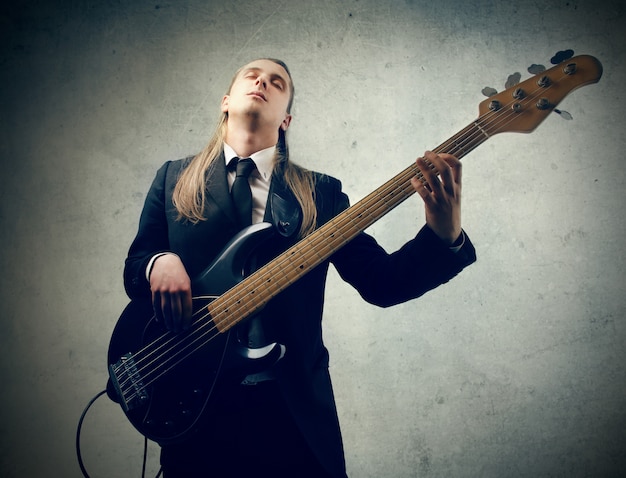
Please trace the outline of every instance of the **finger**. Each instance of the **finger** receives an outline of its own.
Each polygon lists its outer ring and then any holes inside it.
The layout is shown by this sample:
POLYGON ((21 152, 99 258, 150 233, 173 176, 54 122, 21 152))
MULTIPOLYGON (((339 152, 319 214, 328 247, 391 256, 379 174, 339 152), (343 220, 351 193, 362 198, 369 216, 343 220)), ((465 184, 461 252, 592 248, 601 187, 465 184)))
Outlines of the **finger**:
MULTIPOLYGON (((429 162, 434 166, 433 177, 433 184, 431 184, 431 188, 438 187, 436 188, 443 187, 446 191, 450 191, 451 187, 453 187, 453 180, 451 171, 449 166, 438 154, 427 151, 425 155, 429 162)), ((442 189, 437 189, 438 193, 442 189)))
POLYGON ((411 179, 411 183, 416 192, 420 195, 422 199, 426 202, 430 200, 431 192, 425 180, 421 179, 415 176, 411 179))
POLYGON ((169 305, 170 321, 171 325, 170 330, 177 333, 181 331, 182 327, 182 322, 181 318, 182 314, 182 308, 179 294, 171 294, 170 297, 169 305))
POLYGON ((172 316, 171 300, 169 294, 165 293, 160 294, 161 299, 161 303, 159 304, 163 317, 164 326, 169 330, 174 330, 174 324, 172 316))
MULTIPOLYGON (((437 193, 445 191, 447 193, 451 195, 456 195, 461 183, 461 163, 457 158, 452 155, 445 153, 434 154, 434 153, 427 152, 426 157, 435 167, 439 174, 438 183, 442 185, 442 189, 436 189, 437 193)), ((435 187, 435 182, 431 187, 435 187)))
POLYGON ((422 178, 417 177, 423 181, 426 187, 429 191, 433 191, 440 187, 440 182, 437 176, 437 170, 435 165, 433 161, 429 157, 428 151, 424 156, 417 159, 416 163, 421 173, 422 178))
POLYGON ((160 323, 164 323, 164 319, 162 310, 160 293, 157 291, 153 291, 152 296, 152 303, 154 314, 155 320, 160 323))
POLYGON ((443 161, 445 161, 450 168, 455 183, 461 183, 462 175, 462 163, 459 159, 452 155, 447 153, 443 153, 439 155, 443 161))
POLYGON ((181 301, 182 309, 183 327, 185 330, 191 327, 193 316, 193 304, 192 295, 190 289, 184 293, 181 301))

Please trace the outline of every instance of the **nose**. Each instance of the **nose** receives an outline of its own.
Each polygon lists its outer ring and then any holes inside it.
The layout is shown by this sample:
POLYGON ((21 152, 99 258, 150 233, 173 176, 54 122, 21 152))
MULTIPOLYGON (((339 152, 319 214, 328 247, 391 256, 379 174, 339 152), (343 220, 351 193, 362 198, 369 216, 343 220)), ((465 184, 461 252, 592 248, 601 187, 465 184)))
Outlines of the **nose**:
POLYGON ((263 74, 259 74, 258 78, 257 76, 256 84, 260 86, 264 89, 268 88, 267 87, 268 81, 267 77, 263 74))

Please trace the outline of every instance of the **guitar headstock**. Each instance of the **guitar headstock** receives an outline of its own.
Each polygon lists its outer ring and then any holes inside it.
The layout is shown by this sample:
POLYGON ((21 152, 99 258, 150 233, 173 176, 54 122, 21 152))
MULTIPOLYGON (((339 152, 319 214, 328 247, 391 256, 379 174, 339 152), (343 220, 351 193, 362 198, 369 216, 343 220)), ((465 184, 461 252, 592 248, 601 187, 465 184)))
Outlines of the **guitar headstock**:
POLYGON ((571 91, 586 85, 598 82, 602 74, 602 65, 596 58, 586 55, 581 55, 569 59, 512 87, 481 102, 479 106, 480 115, 477 123, 489 136, 502 132, 519 132, 528 133, 534 130, 556 107, 571 91))

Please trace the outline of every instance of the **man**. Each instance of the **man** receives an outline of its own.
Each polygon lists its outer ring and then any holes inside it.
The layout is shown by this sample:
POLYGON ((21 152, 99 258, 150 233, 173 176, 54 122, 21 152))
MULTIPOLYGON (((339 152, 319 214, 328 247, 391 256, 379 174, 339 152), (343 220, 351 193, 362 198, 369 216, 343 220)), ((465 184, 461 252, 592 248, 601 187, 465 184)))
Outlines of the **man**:
MULTIPOLYGON (((215 391, 205 425, 181 442, 162 445, 161 461, 165 478, 215 476, 346 477, 340 430, 328 370, 328 353, 323 344, 321 324, 325 277, 331 261, 343 279, 352 284, 367 301, 384 307, 410 300, 449 280, 476 259, 474 249, 461 227, 461 163, 451 155, 428 152, 416 162, 423 176, 410 181, 425 203, 426 224, 415 237, 393 254, 387 253, 364 232, 269 302, 259 315, 246 322, 237 334, 286 346, 285 356, 269 369, 215 391)), ((146 199, 137 235, 131 246, 124 271, 125 286, 130 298, 151 296, 156 319, 175 333, 190 328, 193 305, 192 293, 208 293, 193 290, 192 278, 196 278, 247 223, 270 222, 275 226, 276 236, 260 246, 253 259, 262 263, 276 256, 348 207, 348 199, 336 179, 300 168, 290 161, 285 134, 290 126, 294 87, 287 65, 276 59, 258 59, 239 69, 221 103, 222 114, 215 134, 204 151, 193 158, 167 163, 159 170, 146 199), (252 196, 252 209, 240 220, 230 190, 237 179, 235 169, 249 157, 255 163, 248 180, 252 196)))

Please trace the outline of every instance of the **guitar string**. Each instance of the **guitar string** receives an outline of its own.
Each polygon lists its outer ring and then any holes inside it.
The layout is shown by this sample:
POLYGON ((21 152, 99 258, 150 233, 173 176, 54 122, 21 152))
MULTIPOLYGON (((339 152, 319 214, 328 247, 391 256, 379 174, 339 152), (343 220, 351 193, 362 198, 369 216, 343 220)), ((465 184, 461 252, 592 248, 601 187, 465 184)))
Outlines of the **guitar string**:
MULTIPOLYGON (((161 372, 155 378, 151 378, 147 385, 144 384, 144 388, 153 383, 165 373, 212 340, 218 335, 222 333, 219 329, 221 324, 225 322, 232 322, 231 317, 235 315, 240 318, 235 322, 237 323, 258 309, 259 305, 254 303, 249 307, 243 303, 244 295, 253 294, 256 289, 269 280, 264 277, 269 273, 274 274, 278 271, 284 271, 285 264, 291 264, 291 260, 284 253, 276 259, 284 259, 276 264, 273 260, 274 268, 264 273, 256 280, 247 281, 243 293, 235 291, 231 294, 227 291, 222 297, 225 297, 226 302, 218 314, 213 317, 213 326, 210 321, 201 325, 194 332, 200 332, 199 336, 192 340, 190 344, 186 345, 181 345, 183 341, 179 341, 175 346, 183 347, 183 349, 173 353, 174 347, 161 355, 172 352, 174 355, 165 360, 170 361, 173 359, 178 360, 174 363, 169 365, 161 372), (207 335, 216 332, 216 334, 211 336, 205 341, 194 349, 186 353, 184 357, 176 357, 181 353, 185 353, 187 348, 193 346, 199 340, 205 339, 207 335), (241 314, 233 314, 233 308, 237 305, 241 305, 240 309, 235 308, 235 312, 239 312, 242 308, 248 313, 241 318, 241 314), (208 330, 202 331, 207 325, 210 326, 208 330), (229 301, 227 300, 229 295, 234 296, 229 301), (226 313, 226 318, 221 317, 226 313)), ((449 152, 460 159, 485 141, 491 136, 485 132, 499 123, 504 123, 509 122, 520 114, 512 109, 506 107, 518 103, 530 103, 540 96, 537 92, 542 92, 552 87, 552 83, 547 87, 542 87, 538 88, 532 93, 519 100, 513 99, 506 105, 496 111, 489 111, 482 115, 476 120, 440 146, 434 149, 435 152, 449 152), (496 121, 492 123, 489 117, 496 116, 496 121), (480 124, 481 121, 487 120, 487 122, 480 124), (460 143, 457 138, 461 139, 460 143)), ((378 188, 371 199, 377 199, 374 205, 379 207, 375 209, 370 206, 364 208, 364 212, 358 215, 361 219, 357 221, 357 225, 352 227, 354 236, 364 229, 370 224, 369 218, 373 216, 377 218, 381 216, 378 210, 383 207, 383 214, 392 209, 381 203, 380 198, 390 194, 393 195, 394 191, 400 191, 402 196, 407 196, 393 202, 392 208, 414 193, 410 180, 413 176, 417 176, 420 180, 424 181, 423 176, 414 164, 412 165, 391 180, 384 184, 382 188, 378 188), (398 178, 402 178, 407 185, 398 188, 398 178), (406 179, 407 173, 410 173, 406 179), (368 224, 364 227, 361 225, 368 224)), ((147 356, 154 355, 161 348, 167 346, 176 337, 171 335, 167 341, 161 344, 157 344, 160 339, 167 338, 166 334, 145 347, 146 350, 152 345, 158 348, 149 352, 147 356)), ((200 314, 200 317, 194 320, 194 322, 202 322, 211 317, 210 311, 211 306, 214 302, 211 303, 197 311, 194 316, 200 314)), ((299 278, 299 274, 296 274, 295 280, 287 279, 288 283, 283 287, 278 286, 277 292, 270 296, 272 297, 299 278)), ((325 252, 322 259, 318 263, 324 260, 336 250, 334 246, 330 246, 329 252, 325 252)), ((322 234, 313 239, 318 239, 319 236, 319 242, 325 242, 328 238, 322 234)), ((343 219, 347 219, 347 222, 354 222, 354 218, 348 213, 343 219)), ((333 224, 333 226, 346 227, 346 220, 341 225, 333 224)), ((311 244, 310 249, 315 251, 317 244, 311 244)), ((342 245, 346 242, 340 240, 332 243, 338 242, 342 245)), ((264 306, 268 299, 259 304, 264 306)), ((137 356, 144 351, 137 351, 137 356)), ((153 366, 153 361, 146 366, 153 366)), ((231 324, 226 324, 229 329, 231 324)), ((273 281, 270 276, 269 281, 273 281)), ((364 200, 368 200, 367 196, 364 200)), ((232 290, 239 286, 235 286, 232 290)), ((154 366, 151 370, 155 370, 154 366)), ((432 165, 429 166, 434 169, 432 165)))
MULTIPOLYGON (((488 135, 482 131, 485 134, 486 138, 484 138, 476 144, 472 145, 471 143, 476 139, 472 138, 471 135, 466 139, 465 138, 465 143, 467 143, 471 145, 471 149, 468 151, 466 148, 466 144, 460 145, 455 139, 453 145, 454 147, 450 149, 451 148, 445 148, 445 142, 442 146, 442 147, 436 149, 440 152, 446 150, 450 151, 452 153, 450 154, 455 154, 460 158, 476 147, 480 144, 487 138, 490 136, 488 135), (457 150, 462 153, 463 154, 458 154, 457 150)), ((368 217, 372 215, 368 209, 369 208, 365 208, 366 209, 364 210, 370 214, 362 214, 360 215, 362 218, 361 222, 357 222, 358 226, 353 229, 359 229, 364 221, 365 223, 369 222, 367 221, 363 218, 363 216, 368 217)), ((182 347, 188 347, 192 345, 200 339, 204 337, 200 336, 194 340, 189 345, 182 347)), ((423 177, 419 171, 417 171, 418 173, 417 175, 420 180, 423 180, 423 177)), ((206 332, 209 333, 217 328, 217 326, 215 326, 210 330, 206 332)), ((199 320, 202 320, 207 317, 211 315, 209 314, 205 316, 200 318, 199 320)), ((384 196, 385 194, 384 192, 382 193, 377 194, 377 196, 384 196)), ((488 112, 487 114, 482 116, 487 116, 491 113, 495 113, 497 112, 488 112)), ((375 216, 379 215, 378 214, 376 210, 374 216, 375 216)), ((214 322, 217 322, 217 318, 218 317, 214 318, 214 322)), ((165 373, 172 367, 168 367, 167 370, 163 373, 165 373)), ((179 343, 175 345, 182 346, 180 342, 179 342, 179 343)), ((213 339, 215 337, 210 337, 209 341, 213 339)), ((188 353, 194 353, 195 349, 188 353)), ((408 182, 410 186, 410 176, 408 182)), ((395 185, 396 181, 391 181, 393 182, 395 187, 395 185)), ((236 301, 238 302, 242 301, 240 299, 236 301)), ((185 356, 180 360, 184 360, 185 356)), ((409 191, 412 191, 412 185, 411 188, 409 191)), ((359 230, 355 233, 358 234, 359 230)), ((415 174, 411 174, 411 178, 413 175, 415 174)), ((385 206, 385 210, 389 210, 386 208, 385 206)), ((353 219, 349 217, 348 217, 348 219, 353 219)), ((404 199, 401 199, 398 203, 402 200, 404 199)), ((410 169, 414 169, 412 168, 407 168, 410 169)), ((225 310, 228 311, 228 308, 225 310)), ((414 173, 414 171, 410 172, 414 173)), ((371 210, 371 206, 369 209, 371 210)), ((288 283, 292 283, 291 281, 288 283)), ((403 175, 402 172, 401 175, 403 175)), ((385 189, 385 187, 382 188, 385 189)), ((407 191, 406 190, 405 195, 407 191)), ((501 116, 503 115, 498 115, 501 116)), ((467 129, 470 127, 466 128, 467 129)), ((209 342, 204 342, 207 343, 209 342)), ((176 365, 171 365, 174 366, 176 365)))
MULTIPOLYGON (((482 131, 486 137, 486 138, 484 138, 476 144, 472 145, 471 143, 476 140, 474 139, 476 138, 472 138, 471 135, 467 138, 465 139, 465 143, 467 143, 471 145, 471 149, 468 151, 466 148, 466 144, 462 144, 464 145, 462 147, 455 139, 453 146, 455 146, 451 149, 449 148, 445 148, 446 143, 443 144, 442 147, 436 149, 440 152, 447 149, 449 151, 451 151, 451 154, 456 154, 459 158, 463 156, 483 142, 484 140, 490 136, 488 135, 482 131), (463 154, 458 154, 456 150, 460 151, 463 154)), ((204 337, 200 336, 189 345, 184 347, 187 347, 191 345, 192 345, 200 339, 204 337)), ((209 333, 217 328, 217 326, 213 326, 207 333, 209 333)), ((361 223, 366 222, 364 218, 359 224, 359 227, 355 228, 355 229, 359 229, 361 223)), ((209 314, 205 315, 205 316, 200 318, 199 320, 202 320, 207 317, 211 315, 209 314)), ((496 112, 489 112, 486 114, 482 116, 489 116, 490 113, 498 113, 496 112)), ((368 215, 362 214, 359 216, 366 216, 368 217, 372 215, 370 214, 366 214, 368 215)), ((377 194, 377 196, 384 196, 384 192, 381 194, 377 194)), ((420 178, 421 174, 418 174, 418 177, 423 180, 423 176, 421 177, 420 178)), ((235 302, 241 302, 241 298, 240 298, 235 302)), ((217 318, 218 317, 214 318, 214 322, 217 322, 217 318)), ((194 351, 196 350, 192 350, 189 354, 196 352, 194 351)), ((211 337, 210 339, 209 337, 209 341, 213 339, 215 337, 211 337)), ((171 367, 167 367, 169 368, 164 372, 166 373, 171 367)), ((488 127, 494 125, 484 125, 488 127)), ((185 360, 184 359, 186 356, 181 359, 181 360, 185 360)), ((227 307, 226 311, 230 310, 227 307)), ((395 181, 391 181, 394 183, 395 185, 395 181)), ((502 116, 500 113, 499 117, 502 116)), ((411 188, 410 192, 412 190, 412 186, 411 188)), ((365 210, 367 211, 367 207, 365 210)), ((378 214, 374 214, 375 216, 378 214)), ((288 283, 292 283, 291 281, 288 283)), ((253 308, 254 310, 254 306, 253 304, 253 308)), ((229 314, 229 316, 231 315, 233 314, 229 314)), ((208 341, 204 343, 208 343, 208 341)), ((412 173, 411 178, 413 175, 412 173)), ((410 176, 409 178, 406 179, 410 179, 410 176)), ((199 346, 202 347, 203 345, 199 346)), ((471 127, 466 128, 467 129, 471 127)), ((384 186, 383 189, 385 189, 384 186)), ((387 208, 384 209, 387 210, 387 208)), ((324 238, 322 237, 321 237, 322 239, 324 238)), ((503 110, 498 110, 501 111, 503 110)), ((480 119, 483 117, 479 118, 480 119)), ((410 185, 410 180, 409 183, 410 185)), ((207 309, 208 311, 208 306, 207 309)), ((228 320, 230 319, 225 319, 228 320)), ((176 344, 179 345, 181 344, 176 344)))
MULTIPOLYGON (((458 142, 455 142, 455 146, 459 147, 460 150, 463 150, 463 155, 468 153, 468 152, 472 150, 467 151, 464 147, 460 146, 458 142)), ((474 149, 479 143, 471 147, 474 149)), ((462 156, 457 154, 457 157, 462 157, 462 156)), ((447 149, 448 150, 454 153, 454 151, 452 151, 449 149, 447 149)), ((480 125, 476 125, 479 127, 480 129, 480 125)), ((443 150, 446 150, 444 147, 443 150)))

